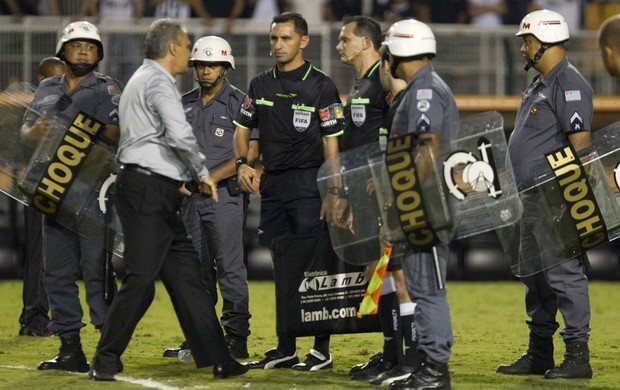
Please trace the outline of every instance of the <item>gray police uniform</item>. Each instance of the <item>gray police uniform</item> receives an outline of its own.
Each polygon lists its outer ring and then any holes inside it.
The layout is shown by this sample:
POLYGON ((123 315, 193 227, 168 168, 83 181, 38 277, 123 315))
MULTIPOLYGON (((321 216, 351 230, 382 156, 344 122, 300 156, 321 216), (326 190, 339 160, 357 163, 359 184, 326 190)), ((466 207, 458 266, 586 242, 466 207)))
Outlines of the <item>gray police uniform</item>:
MULTIPOLYGON (((184 221, 200 256, 204 273, 211 273, 215 261, 223 304, 221 322, 227 333, 243 337, 249 336, 249 320, 247 271, 244 263, 243 242, 244 217, 246 197, 243 193, 231 195, 226 187, 228 180, 218 182, 218 202, 214 202, 211 198, 195 195, 185 201, 183 207, 184 221)), ((197 88, 184 95, 182 99, 187 120, 191 125, 201 152, 206 158, 205 165, 210 171, 234 157, 233 146, 233 137, 235 128, 232 122, 240 107, 245 94, 224 79, 221 89, 207 105, 203 105, 201 88, 197 88)), ((211 291, 215 291, 215 286, 209 286, 211 291)), ((212 279, 208 274, 207 280, 212 279)))
MULTIPOLYGON (((79 299, 76 281, 81 276, 84 282, 91 323, 98 328, 103 325, 109 308, 104 299, 104 266, 105 252, 102 247, 55 223, 53 219, 46 217, 43 229, 43 243, 44 263, 43 282, 49 298, 51 318, 48 328, 52 333, 61 336, 76 334, 85 324, 82 320, 83 314, 79 299)), ((115 80, 93 71, 83 79, 73 91, 67 92, 64 75, 50 78, 41 83, 30 106, 33 111, 25 114, 25 123, 31 125, 36 119, 37 113, 44 113, 67 127, 80 110, 107 124, 118 124, 118 103, 121 91, 115 80)), ((89 194, 85 204, 91 214, 103 221, 103 216, 98 210, 96 194, 89 194)))
MULTIPOLYGON (((538 75, 523 95, 517 114, 514 130, 510 137, 508 148, 518 186, 522 189, 530 187, 534 183, 533 164, 536 158, 570 144, 567 137, 572 132, 589 131, 593 112, 591 86, 565 58, 551 70, 545 79, 538 75)), ((539 257, 543 264, 559 264, 531 276, 520 278, 526 286, 526 310, 531 319, 528 323, 530 330, 540 337, 551 337, 559 326, 556 320, 556 314, 559 308, 565 323, 565 329, 560 332, 565 341, 588 341, 589 335, 590 308, 587 278, 584 273, 583 254, 562 263, 561 258, 545 259, 544 251, 539 257)), ((536 194, 532 200, 527 196, 523 197, 524 213, 521 224, 521 242, 527 239, 528 245, 535 242, 539 236, 548 232, 536 231, 536 224, 530 222, 540 219, 540 195, 536 194)), ((561 250, 551 256, 565 256, 561 250)))
MULTIPOLYGON (((419 349, 439 363, 447 363, 450 357, 453 338, 449 308, 445 289, 439 289, 436 279, 436 272, 433 262, 433 255, 429 252, 413 253, 409 251, 403 255, 401 262, 409 295, 417 304, 415 314, 416 324, 419 334, 419 349)), ((410 133, 419 134, 432 131, 440 136, 442 148, 456 138, 458 131, 458 111, 451 91, 442 79, 437 75, 430 64, 420 69, 411 80, 403 93, 402 100, 396 111, 390 132, 391 138, 410 133)), ((442 281, 445 286, 447 264, 449 253, 447 245, 441 244, 437 246, 442 281)))

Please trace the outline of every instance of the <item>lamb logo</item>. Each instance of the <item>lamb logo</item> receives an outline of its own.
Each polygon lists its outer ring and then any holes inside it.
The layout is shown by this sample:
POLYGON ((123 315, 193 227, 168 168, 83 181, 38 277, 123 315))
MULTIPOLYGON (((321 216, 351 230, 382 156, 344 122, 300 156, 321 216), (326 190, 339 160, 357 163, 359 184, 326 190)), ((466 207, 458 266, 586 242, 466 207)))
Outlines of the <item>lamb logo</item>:
POLYGON ((495 170, 495 164, 492 153, 492 145, 486 138, 482 137, 478 140, 478 149, 480 153, 480 160, 475 157, 471 152, 458 151, 450 155, 444 162, 444 180, 451 194, 457 199, 463 201, 467 195, 455 182, 452 173, 453 169, 461 165, 465 165, 462 174, 462 184, 468 183, 474 191, 479 192, 487 191, 490 197, 495 198, 499 198, 502 193, 495 170))

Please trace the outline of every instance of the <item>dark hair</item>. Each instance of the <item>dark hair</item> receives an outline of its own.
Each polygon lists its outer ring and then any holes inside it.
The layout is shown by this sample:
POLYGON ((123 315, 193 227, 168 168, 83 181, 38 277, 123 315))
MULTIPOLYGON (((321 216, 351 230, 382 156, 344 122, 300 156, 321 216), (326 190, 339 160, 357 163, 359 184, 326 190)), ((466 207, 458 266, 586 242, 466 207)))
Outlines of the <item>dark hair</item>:
POLYGON ((279 15, 275 16, 272 20, 272 24, 275 23, 279 23, 294 22, 294 28, 296 33, 303 37, 308 35, 308 26, 306 21, 301 14, 292 12, 284 12, 279 15))
POLYGON ((604 21, 599 30, 598 37, 599 45, 600 47, 607 46, 611 47, 615 50, 620 50, 620 15, 616 15, 611 17, 604 21))
POLYGON ((157 59, 165 57, 169 46, 173 42, 179 45, 182 44, 181 33, 185 32, 185 28, 178 20, 169 18, 155 20, 149 27, 145 40, 145 57, 149 59, 157 59))
POLYGON ((65 63, 57 57, 47 57, 40 61, 38 68, 38 74, 46 78, 51 76, 53 71, 55 67, 64 67, 65 63))
POLYGON ((380 49, 379 48, 380 60, 381 62, 385 61, 389 61, 390 53, 387 47, 382 45, 380 49))
POLYGON ((356 26, 353 31, 356 36, 361 37, 367 36, 371 39, 374 49, 378 51, 381 46, 382 37, 381 26, 377 21, 370 17, 363 15, 358 15, 356 16, 350 16, 343 19, 342 25, 344 26, 350 23, 356 22, 356 26))

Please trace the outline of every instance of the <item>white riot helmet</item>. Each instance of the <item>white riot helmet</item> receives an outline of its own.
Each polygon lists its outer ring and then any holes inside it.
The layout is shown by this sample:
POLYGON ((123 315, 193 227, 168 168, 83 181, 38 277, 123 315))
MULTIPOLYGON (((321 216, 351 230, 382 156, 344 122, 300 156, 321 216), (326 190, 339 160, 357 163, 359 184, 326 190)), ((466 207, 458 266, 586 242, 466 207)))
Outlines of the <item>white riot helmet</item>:
POLYGON ((196 61, 215 63, 222 62, 228 63, 232 69, 235 69, 235 63, 231 47, 226 40, 217 36, 205 36, 196 41, 193 47, 191 57, 189 61, 189 66, 193 67, 196 61))
POLYGON ((532 35, 539 41, 544 44, 550 44, 561 43, 569 40, 569 29, 566 21, 563 16, 556 12, 548 10, 538 10, 530 13, 523 18, 516 36, 532 35))
POLYGON ((431 29, 424 23, 411 19, 407 19, 395 23, 390 27, 382 44, 387 46, 391 54, 396 57, 410 57, 425 54, 431 54, 433 57, 436 53, 436 42, 435 37, 431 29))
POLYGON ((103 47, 99 31, 95 25, 87 21, 77 21, 79 22, 74 22, 66 26, 56 46, 56 57, 60 58, 64 60, 63 49, 65 43, 75 40, 87 40, 95 42, 98 46, 98 61, 102 60, 104 55, 103 52, 103 47))

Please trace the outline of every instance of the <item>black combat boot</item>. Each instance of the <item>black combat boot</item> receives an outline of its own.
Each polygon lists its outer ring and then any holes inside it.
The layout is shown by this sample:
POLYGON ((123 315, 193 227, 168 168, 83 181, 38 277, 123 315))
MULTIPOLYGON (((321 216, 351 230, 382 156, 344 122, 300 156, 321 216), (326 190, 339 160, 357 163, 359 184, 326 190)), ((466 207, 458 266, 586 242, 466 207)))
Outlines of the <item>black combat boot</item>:
POLYGON ((511 375, 544 375, 550 369, 554 367, 553 350, 554 352, 552 336, 546 337, 540 337, 531 332, 528 351, 520 357, 513 363, 509 365, 501 365, 495 370, 499 373, 511 375))
POLYGON ((435 389, 448 390, 451 388, 450 381, 450 376, 447 363, 439 363, 427 356, 426 356, 419 370, 415 372, 405 379, 395 381, 390 384, 390 389, 411 390, 418 390, 435 389))
POLYGON ((38 367, 39 370, 60 370, 85 373, 89 371, 89 365, 83 352, 79 334, 68 336, 60 336, 61 344, 59 354, 55 357, 53 359, 41 362, 38 367))
POLYGON ((590 356, 587 342, 579 341, 566 342, 566 350, 563 361, 556 367, 548 370, 545 374, 545 379, 557 379, 562 378, 566 379, 583 378, 592 378, 592 369, 589 360, 590 356))

